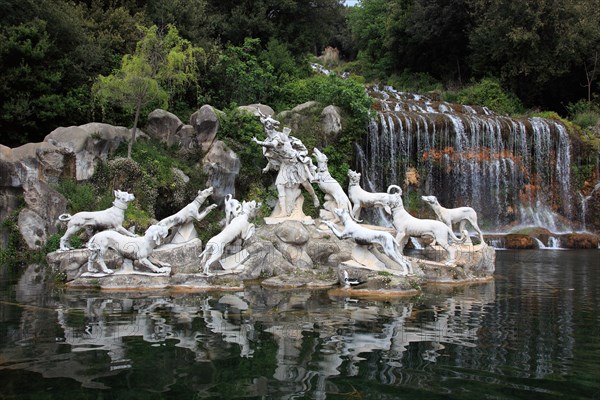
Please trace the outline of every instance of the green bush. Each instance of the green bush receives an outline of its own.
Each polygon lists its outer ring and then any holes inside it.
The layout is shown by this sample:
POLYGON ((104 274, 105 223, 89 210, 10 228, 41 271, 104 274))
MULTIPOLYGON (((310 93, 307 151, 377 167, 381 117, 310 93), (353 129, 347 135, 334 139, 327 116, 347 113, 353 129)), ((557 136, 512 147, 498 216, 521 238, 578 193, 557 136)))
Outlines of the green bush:
MULTIPOLYGON (((272 178, 270 174, 263 174, 262 169, 266 164, 261 147, 253 142, 251 138, 256 137, 261 140, 265 140, 265 135, 263 127, 258 118, 246 111, 239 110, 236 106, 223 112, 219 117, 220 124, 219 135, 230 148, 240 157, 241 169, 236 188, 237 197, 243 199, 249 199, 248 194, 252 192, 255 196, 260 193, 266 194, 268 186, 271 184, 272 178)), ((251 199, 263 202, 267 201, 265 196, 259 196, 251 199)))
POLYGON ((569 116, 572 122, 577 125, 584 129, 591 129, 595 127, 600 119, 600 106, 586 100, 581 100, 575 103, 571 103, 567 105, 567 111, 569 112, 569 116))
POLYGON ((443 88, 442 84, 427 73, 413 72, 406 70, 399 75, 395 74, 388 79, 387 83, 398 90, 417 93, 436 92, 441 92, 443 88))
POLYGON ((95 210, 96 202, 96 196, 94 188, 91 184, 83 183, 83 184, 71 179, 64 179, 59 181, 58 185, 56 186, 56 190, 63 195, 67 199, 69 212, 72 214, 83 211, 88 211, 95 210))
POLYGON ((372 104, 372 100, 366 92, 363 85, 353 79, 343 79, 334 75, 316 75, 309 78, 292 81, 283 86, 278 96, 278 103, 275 105, 277 109, 289 109, 299 104, 313 100, 325 105, 333 104, 343 109, 353 119, 353 123, 357 123, 365 126, 368 121, 370 108, 372 104))
POLYGON ((505 91, 497 80, 486 78, 478 82, 464 88, 457 93, 456 97, 456 101, 463 104, 483 106, 488 108, 496 112, 504 114, 513 115, 523 113, 524 108, 519 99, 512 93, 505 91))

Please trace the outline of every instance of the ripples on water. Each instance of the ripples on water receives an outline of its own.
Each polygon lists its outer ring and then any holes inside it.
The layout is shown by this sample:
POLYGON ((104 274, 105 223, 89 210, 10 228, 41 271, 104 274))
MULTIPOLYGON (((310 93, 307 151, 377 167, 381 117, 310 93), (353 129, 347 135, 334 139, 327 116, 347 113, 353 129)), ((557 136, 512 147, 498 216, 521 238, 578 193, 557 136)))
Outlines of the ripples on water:
POLYGON ((597 251, 506 251, 498 252, 496 282, 468 286, 432 287, 419 297, 382 302, 329 296, 327 291, 278 291, 252 287, 240 293, 86 293, 44 288, 38 267, 32 266, 14 276, 4 268, 0 293, 0 398, 222 398, 243 397, 280 398, 473 398, 600 398, 600 265, 597 251))

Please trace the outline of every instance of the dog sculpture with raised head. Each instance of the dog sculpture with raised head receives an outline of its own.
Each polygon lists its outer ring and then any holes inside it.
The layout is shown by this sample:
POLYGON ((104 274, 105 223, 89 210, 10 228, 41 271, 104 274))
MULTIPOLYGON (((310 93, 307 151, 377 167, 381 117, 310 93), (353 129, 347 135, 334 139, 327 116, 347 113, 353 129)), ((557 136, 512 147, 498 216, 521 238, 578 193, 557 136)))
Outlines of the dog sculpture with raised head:
POLYGON ((323 205, 323 208, 332 213, 335 217, 337 219, 334 209, 339 208, 345 209, 350 212, 352 211, 352 205, 348 197, 338 182, 330 175, 328 168, 328 159, 326 155, 322 153, 316 148, 314 148, 313 153, 317 161, 317 172, 315 175, 315 180, 318 184, 319 188, 325 193, 325 201, 323 205))
POLYGON ((430 205, 436 215, 438 220, 442 222, 452 229, 453 224, 459 223, 459 230, 462 234, 465 230, 466 223, 469 222, 479 235, 481 243, 485 243, 482 232, 478 226, 477 219, 477 214, 473 208, 469 207, 461 207, 448 209, 441 206, 435 196, 422 196, 421 198, 430 205))
POLYGON ((193 220, 200 221, 205 218, 208 213, 218 206, 214 204, 209 206, 201 212, 199 210, 200 207, 209 196, 213 194, 213 187, 208 188, 203 190, 199 190, 195 199, 176 213, 160 221, 158 224, 169 229, 177 225, 181 225, 195 221, 193 220))
POLYGON ((225 216, 225 225, 229 225, 232 219, 240 215, 242 211, 241 203, 230 194, 227 194, 224 199, 225 216))
POLYGON ((392 223, 397 232, 396 239, 402 251, 411 236, 416 237, 429 237, 434 239, 431 245, 439 244, 447 253, 446 265, 451 265, 455 262, 456 256, 456 247, 449 244, 449 238, 456 243, 463 243, 468 235, 464 233, 462 238, 456 237, 450 228, 440 221, 429 219, 419 219, 412 216, 405 210, 401 196, 401 192, 395 194, 393 201, 389 204, 392 211, 392 223))
POLYGON ((352 214, 354 219, 359 220, 362 207, 363 208, 367 208, 380 207, 384 208, 387 213, 392 214, 389 205, 393 197, 393 190, 402 190, 396 185, 390 185, 387 190, 387 193, 380 192, 376 193, 365 191, 360 185, 361 174, 349 169, 348 174, 349 179, 348 196, 353 205, 352 214))
POLYGON ((148 228, 143 236, 130 237, 111 230, 102 231, 93 236, 87 243, 87 248, 91 251, 88 261, 88 271, 93 272, 97 271, 93 264, 97 262, 102 272, 108 274, 115 272, 108 268, 104 260, 104 256, 109 248, 114 249, 121 257, 132 261, 137 260, 152 271, 158 273, 164 273, 170 271, 169 265, 163 262, 160 267, 153 264, 148 258, 152 254, 154 249, 161 244, 163 239, 167 236, 169 231, 166 227, 158 225, 153 225, 148 228))
POLYGON ((385 231, 375 230, 364 227, 360 225, 352 219, 347 210, 341 209, 335 209, 335 213, 342 222, 344 228, 342 232, 330 221, 323 221, 339 239, 345 239, 349 238, 360 245, 364 245, 379 244, 383 249, 384 253, 403 268, 405 275, 413 272, 410 263, 403 258, 401 250, 398 243, 390 233, 385 231))
POLYGON ((255 215, 258 208, 262 205, 253 201, 247 202, 243 200, 241 213, 236 217, 232 219, 230 223, 218 234, 208 240, 205 249, 200 255, 200 262, 203 266, 203 271, 205 275, 209 275, 209 269, 212 264, 221 259, 226 246, 239 237, 245 240, 249 239, 254 233, 256 227, 250 221, 255 215))
POLYGON ((79 212, 72 216, 69 214, 62 214, 57 218, 62 222, 68 222, 66 231, 60 240, 60 251, 66 251, 72 249, 69 243, 69 238, 83 228, 90 228, 96 231, 108 229, 114 229, 120 233, 127 236, 135 236, 134 234, 126 230, 122 225, 125 213, 129 203, 135 199, 134 195, 120 190, 114 190, 115 199, 112 207, 101 211, 83 212, 79 212))

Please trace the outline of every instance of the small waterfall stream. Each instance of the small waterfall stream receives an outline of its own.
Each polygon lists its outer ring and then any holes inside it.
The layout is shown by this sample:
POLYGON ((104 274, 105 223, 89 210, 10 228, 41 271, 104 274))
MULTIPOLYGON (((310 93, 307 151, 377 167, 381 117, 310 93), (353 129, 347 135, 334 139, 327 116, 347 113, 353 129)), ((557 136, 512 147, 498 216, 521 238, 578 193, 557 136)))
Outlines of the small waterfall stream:
POLYGON ((408 194, 404 198, 411 198, 410 192, 435 195, 445 207, 471 206, 477 210, 484 225, 490 230, 507 226, 524 225, 543 226, 554 232, 571 230, 568 221, 573 215, 570 165, 571 157, 571 144, 566 128, 560 123, 551 119, 535 118, 515 119, 493 113, 485 107, 467 106, 438 101, 422 96, 399 92, 390 87, 374 87, 370 93, 377 101, 377 115, 370 123, 369 132, 357 154, 357 166, 376 191, 383 191, 391 184, 400 184, 408 194))

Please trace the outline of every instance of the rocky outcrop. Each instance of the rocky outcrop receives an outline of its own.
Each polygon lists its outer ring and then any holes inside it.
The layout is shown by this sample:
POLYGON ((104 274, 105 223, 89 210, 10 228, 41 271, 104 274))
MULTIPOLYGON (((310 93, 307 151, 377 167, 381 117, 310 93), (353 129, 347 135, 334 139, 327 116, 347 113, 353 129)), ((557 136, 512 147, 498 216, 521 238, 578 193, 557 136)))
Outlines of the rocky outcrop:
POLYGON ((504 237, 506 249, 532 249, 536 248, 535 242, 532 237, 525 234, 509 234, 504 237))
POLYGON ((207 180, 206 187, 211 186, 215 189, 211 197, 213 201, 220 204, 223 200, 224 196, 231 194, 235 196, 235 181, 239 173, 241 164, 239 158, 236 153, 231 150, 224 142, 217 140, 210 146, 208 153, 205 156, 202 161, 204 171, 207 175, 207 180))
POLYGON ((323 145, 328 145, 333 143, 337 140, 338 136, 342 130, 342 122, 341 111, 339 107, 331 105, 329 105, 322 110, 320 117, 321 130, 323 134, 323 145))
POLYGON ((275 112, 274 111, 270 106, 262 104, 249 104, 251 105, 247 105, 238 107, 238 110, 243 110, 248 112, 252 114, 257 117, 261 116, 261 114, 263 115, 274 116, 275 112))
MULTIPOLYGON (((102 123, 89 123, 81 126, 61 127, 56 129, 44 138, 45 142, 58 148, 67 150, 75 155, 75 178, 78 180, 88 180, 93 174, 98 161, 107 159, 118 147, 121 143, 129 140, 131 136, 130 130, 124 127, 120 127, 102 123)), ((137 137, 139 138, 147 136, 138 130, 137 137)))
POLYGON ((190 118, 190 125, 193 128, 196 135, 197 144, 201 147, 203 154, 209 151, 210 148, 215 140, 219 127, 219 121, 217 113, 211 105, 203 105, 199 110, 192 114, 190 118))
POLYGON ((149 114, 145 130, 150 137, 170 146, 176 143, 176 134, 183 126, 183 124, 177 116, 167 111, 160 109, 155 109, 149 114))
POLYGON ((18 220, 18 227, 29 248, 37 250, 43 246, 50 235, 57 233, 56 221, 59 215, 66 212, 67 205, 67 201, 65 197, 53 189, 47 184, 41 181, 37 181, 25 186, 23 194, 27 207, 20 212, 18 220))
POLYGON ((565 234, 560 236, 560 244, 561 248, 572 249, 597 249, 599 245, 599 240, 598 236, 592 234, 586 233, 573 233, 569 234, 565 234))

